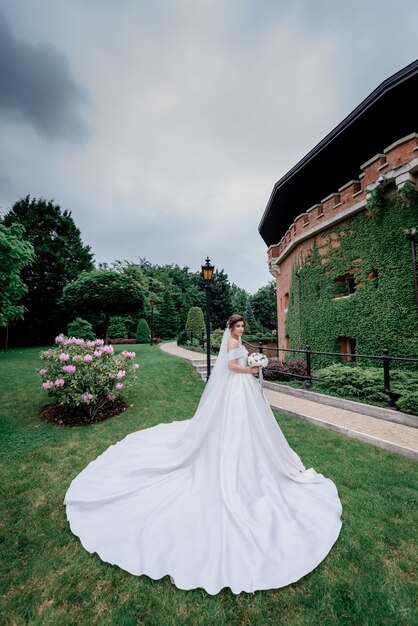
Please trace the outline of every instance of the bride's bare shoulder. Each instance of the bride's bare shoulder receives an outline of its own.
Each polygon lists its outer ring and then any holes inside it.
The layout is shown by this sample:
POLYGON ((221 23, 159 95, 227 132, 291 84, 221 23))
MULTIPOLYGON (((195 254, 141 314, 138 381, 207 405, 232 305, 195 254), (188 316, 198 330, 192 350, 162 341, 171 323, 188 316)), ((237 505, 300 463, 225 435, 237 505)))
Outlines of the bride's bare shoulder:
POLYGON ((229 341, 228 346, 228 351, 239 347, 239 341, 235 339, 231 338, 229 341))

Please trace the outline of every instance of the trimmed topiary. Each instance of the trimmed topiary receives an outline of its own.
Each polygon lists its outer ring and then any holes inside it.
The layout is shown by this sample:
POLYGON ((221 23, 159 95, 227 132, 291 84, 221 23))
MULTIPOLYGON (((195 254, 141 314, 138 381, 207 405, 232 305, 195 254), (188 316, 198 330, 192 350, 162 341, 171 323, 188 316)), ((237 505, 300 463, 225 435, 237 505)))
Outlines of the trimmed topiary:
POLYGON ((200 307, 194 306, 189 309, 188 317, 185 328, 190 331, 198 333, 205 331, 205 324, 203 312, 200 307))
POLYGON ((93 331, 93 327, 91 323, 86 320, 82 318, 78 317, 72 322, 68 326, 68 336, 78 338, 89 340, 95 339, 95 335, 93 331))
POLYGON ((145 318, 141 318, 138 323, 136 331, 136 342, 140 344, 145 344, 150 342, 150 336, 151 334, 149 326, 145 318))

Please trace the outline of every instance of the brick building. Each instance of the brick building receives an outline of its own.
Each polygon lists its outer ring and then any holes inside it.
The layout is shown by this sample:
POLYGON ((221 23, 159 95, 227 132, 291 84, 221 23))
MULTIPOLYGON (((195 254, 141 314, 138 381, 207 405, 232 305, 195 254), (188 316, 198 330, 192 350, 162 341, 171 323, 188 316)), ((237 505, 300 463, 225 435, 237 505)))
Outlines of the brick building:
MULTIPOLYGON (((370 214, 366 203, 373 191, 378 188, 385 199, 396 199, 407 182, 417 188, 418 170, 418 124, 416 110, 416 99, 418 92, 418 60, 385 81, 345 119, 284 176, 275 184, 258 229, 268 248, 268 264, 277 286, 278 336, 279 348, 301 347, 307 342, 316 350, 314 333, 300 330, 300 336, 289 336, 289 299, 292 281, 315 246, 320 257, 324 276, 329 273, 329 280, 332 284, 332 297, 336 320, 342 318, 342 306, 349 306, 354 311, 356 297, 358 306, 362 306, 362 288, 366 282, 384 279, 387 268, 371 266, 360 271, 363 259, 355 250, 355 230, 359 223, 354 216, 370 214), (352 235, 350 244, 352 255, 338 275, 326 270, 331 248, 338 248, 348 231, 352 235), (341 298, 352 299, 350 305, 341 303, 341 298)), ((408 315, 416 315, 416 286, 410 252, 414 244, 403 230, 404 243, 406 251, 396 268, 399 285, 396 301, 388 302, 390 290, 385 294, 385 307, 396 306, 400 297, 408 315)), ((332 338, 326 349, 338 348, 343 352, 355 352, 356 326, 341 322, 334 327, 332 308, 330 313, 327 331, 332 338)), ((382 246, 386 245, 388 233, 380 232, 382 246)), ((389 323, 385 343, 394 332, 389 323)), ((407 226, 418 226, 418 217, 415 213, 415 222, 407 226)), ((304 328, 303 309, 299 328, 304 328)), ((398 211, 394 202, 390 211, 398 211)), ((374 343, 369 349, 381 349, 374 343)), ((411 221, 411 210, 406 219, 411 221)), ((357 347, 362 352, 365 345, 357 347)))

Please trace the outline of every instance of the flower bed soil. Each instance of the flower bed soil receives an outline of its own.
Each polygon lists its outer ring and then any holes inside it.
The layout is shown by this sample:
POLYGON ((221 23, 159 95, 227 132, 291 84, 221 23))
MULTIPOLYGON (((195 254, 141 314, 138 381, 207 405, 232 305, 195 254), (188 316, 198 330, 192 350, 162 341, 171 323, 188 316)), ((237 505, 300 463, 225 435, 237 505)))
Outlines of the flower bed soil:
POLYGON ((50 404, 43 407, 40 416, 43 421, 60 426, 82 426, 100 422, 125 412, 128 406, 126 402, 119 399, 111 403, 109 403, 92 418, 84 413, 67 409, 58 404, 50 404))

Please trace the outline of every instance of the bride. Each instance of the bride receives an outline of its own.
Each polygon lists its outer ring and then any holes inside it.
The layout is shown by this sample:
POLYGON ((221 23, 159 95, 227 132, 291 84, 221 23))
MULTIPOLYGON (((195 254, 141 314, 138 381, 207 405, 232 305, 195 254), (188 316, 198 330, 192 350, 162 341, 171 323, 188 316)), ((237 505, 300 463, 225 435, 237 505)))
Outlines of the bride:
POLYGON ((298 580, 314 569, 326 556, 337 539, 341 528, 341 505, 335 484, 312 468, 306 469, 298 455, 289 446, 264 396, 259 383, 253 376, 257 369, 246 367, 247 351, 241 341, 245 322, 240 315, 232 315, 224 334, 218 357, 195 414, 191 419, 166 423, 132 433, 110 447, 74 478, 65 496, 64 502, 71 530, 90 554, 96 552, 103 561, 116 565, 134 575, 146 574, 155 580, 167 575, 179 589, 188 590, 200 587, 213 595, 228 586, 234 594, 282 587, 298 580))

